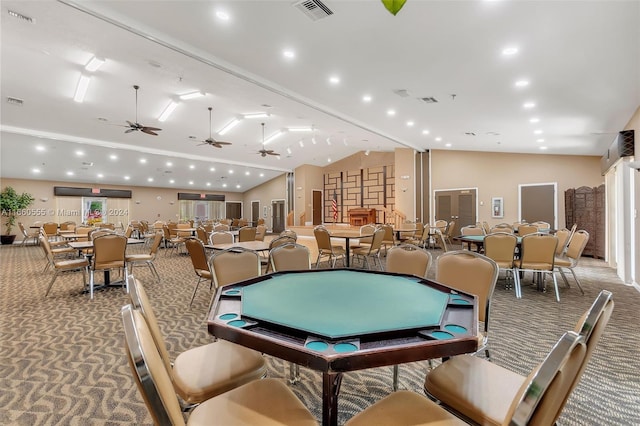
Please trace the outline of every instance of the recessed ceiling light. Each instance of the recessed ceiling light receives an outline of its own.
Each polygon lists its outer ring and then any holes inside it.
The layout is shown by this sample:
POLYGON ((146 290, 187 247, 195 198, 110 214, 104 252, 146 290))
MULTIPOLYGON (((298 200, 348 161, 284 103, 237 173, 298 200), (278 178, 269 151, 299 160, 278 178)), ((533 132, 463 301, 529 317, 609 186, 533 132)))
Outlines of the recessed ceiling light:
POLYGON ((523 104, 523 107, 527 109, 531 109, 535 107, 537 105, 533 102, 527 102, 523 104))
POLYGON ((195 169, 195 165, 191 164, 190 166, 189 164, 189 169, 193 169, 191 170, 195 169))
POLYGON ((527 80, 519 80, 515 82, 515 86, 518 87, 525 87, 529 85, 531 83, 527 80))
POLYGON ((126 180, 130 180, 130 176, 124 176, 125 181, 126 180))
POLYGON ((190 185, 193 185, 194 183, 194 181, 190 180, 192 181, 188 181, 189 186, 190 185))
POLYGON ((293 50, 289 49, 285 49, 282 53, 284 57, 288 59, 292 59, 295 58, 295 53, 293 50))
POLYGON ((331 141, 330 137, 327 137, 326 140, 327 145, 331 145, 331 141))
POLYGON ((545 146, 542 146, 538 149, 542 150, 546 150, 549 149, 545 146))
POLYGON ((144 158, 142 158, 138 161, 142 164, 146 164, 147 162, 148 161, 144 158))
POLYGON ((206 186, 209 186, 207 187, 211 186, 211 182, 206 182, 206 186))
POLYGON ((327 162, 330 163, 332 162, 330 161, 332 161, 330 157, 328 159, 327 157, 327 162))
POLYGON ((290 147, 286 147, 288 148, 286 150, 289 155, 293 154, 292 153, 292 151, 290 147))
POLYGON ((149 182, 153 182, 155 180, 151 177, 150 177, 146 180, 149 182))
POLYGON ((260 173, 259 177, 260 175, 260 177, 264 177, 264 173, 260 173))
POLYGON ((517 47, 513 46, 508 46, 510 47, 507 47, 502 50, 502 54, 506 56, 509 56, 517 54, 519 50, 517 47))
POLYGON ((546 140, 541 138, 539 139, 537 139, 536 142, 538 143, 542 143, 546 140))
POLYGON ((42 152, 46 150, 46 148, 45 147, 41 145, 38 145, 34 148, 38 151, 42 152))
POLYGON ((75 151, 76 156, 83 156, 86 154, 82 151, 80 150, 76 150, 78 151, 75 151))
POLYGON ((36 168, 33 168, 32 170, 32 174, 33 173, 37 174, 41 172, 40 169, 36 168))
POLYGON ((216 17, 221 20, 226 21, 227 21, 230 19, 230 15, 227 13, 223 11, 216 11, 216 17))
POLYGON ((168 161, 167 160, 166 165, 167 167, 171 167, 173 164, 172 162, 168 161))
POLYGON ((112 154, 108 157, 112 160, 117 160, 118 158, 119 157, 115 154, 112 154))
POLYGON ((437 137, 436 136, 435 141, 439 142, 443 140, 442 139, 441 137, 437 137))
POLYGON ((532 123, 536 123, 540 122, 540 119, 536 117, 534 117, 530 119, 529 122, 532 123))
POLYGON ((170 183, 172 184, 176 182, 175 181, 174 179, 170 179, 169 182, 170 183))
POLYGON ((238 184, 237 183, 236 188, 241 188, 241 186, 242 185, 238 184))
POLYGON ((340 83, 340 78, 337 76, 331 76, 330 75, 329 80, 330 83, 335 85, 340 83))
POLYGON ((409 127, 413 127, 415 123, 412 121, 407 121, 406 124, 409 127))
POLYGON ((445 147, 450 147, 453 145, 451 143, 447 143, 446 142, 445 147))
POLYGON ((363 101, 366 102, 371 102, 372 100, 372 96, 368 95, 364 95, 362 98, 363 101))
POLYGON ((422 134, 425 135, 429 135, 430 133, 430 131, 426 129, 422 131, 422 134))
POLYGON ((388 109, 390 110, 387 110, 387 115, 390 116, 394 116, 396 115, 396 111, 392 109, 388 109))
POLYGON ((250 175, 250 171, 246 171, 245 174, 245 175, 249 176, 250 175))
POLYGON ((98 178, 102 178, 105 176, 101 173, 98 173, 97 176, 98 178))
POLYGON ((188 100, 197 98, 205 96, 205 93, 201 91, 193 91, 195 92, 191 92, 180 95, 179 98, 182 100, 188 100))
POLYGON ((233 171, 235 170, 232 169, 228 170, 229 175, 230 174, 233 174, 235 172, 233 171))
POLYGON ((304 143, 302 139, 299 140, 299 145, 300 147, 304 147, 304 143))
POLYGON ((226 182, 225 184, 224 182, 222 185, 223 188, 226 188, 227 186, 226 182))
POLYGON ((537 135, 539 135, 543 133, 543 130, 538 129, 533 132, 533 133, 537 135))
POLYGON ((73 176, 74 174, 74 172, 72 171, 67 171, 66 174, 68 176, 73 176))
POLYGON ((209 171, 210 170, 212 172, 216 171, 215 170, 215 168, 214 167, 210 167, 209 171))

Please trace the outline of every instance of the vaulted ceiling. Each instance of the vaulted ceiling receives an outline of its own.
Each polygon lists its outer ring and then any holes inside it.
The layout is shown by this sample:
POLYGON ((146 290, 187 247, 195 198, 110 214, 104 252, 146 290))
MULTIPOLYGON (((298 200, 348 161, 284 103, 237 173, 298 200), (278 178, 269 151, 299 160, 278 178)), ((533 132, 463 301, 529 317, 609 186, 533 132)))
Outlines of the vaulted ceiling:
POLYGON ((396 17, 387 12, 380 1, 326 0, 319 2, 263 1, 60 1, 2 1, 1 56, 1 176, 89 183, 243 191, 303 164, 323 166, 359 151, 392 151, 397 147, 526 153, 601 155, 640 104, 640 1, 433 1, 409 0, 396 17), (127 121, 161 129, 156 136, 129 130, 127 121), (280 155, 261 156, 263 121, 266 138, 280 131, 281 135, 264 146, 280 155), (82 103, 73 100, 82 75, 88 84, 82 103), (94 56, 105 60, 95 72, 84 68, 94 56), (162 123, 157 119, 170 103, 176 103, 174 112, 162 123), (211 135, 213 139, 232 143, 219 148, 203 143, 211 135), (235 119, 238 124, 221 136, 219 130, 235 119), (183 100, 180 96, 200 91, 203 96, 183 100), (262 118, 251 118, 254 113, 269 114, 262 118), (140 85, 136 109, 135 85, 140 85))

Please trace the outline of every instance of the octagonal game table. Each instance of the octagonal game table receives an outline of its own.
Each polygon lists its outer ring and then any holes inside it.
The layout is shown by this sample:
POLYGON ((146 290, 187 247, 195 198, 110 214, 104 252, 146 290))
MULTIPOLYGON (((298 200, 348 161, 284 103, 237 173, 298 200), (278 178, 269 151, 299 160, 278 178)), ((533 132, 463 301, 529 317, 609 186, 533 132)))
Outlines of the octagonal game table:
POLYGON ((208 330, 212 335, 321 372, 323 376, 323 425, 337 425, 338 392, 344 372, 450 356, 477 351, 477 301, 475 296, 457 291, 436 282, 408 275, 345 269, 279 272, 219 288, 216 292, 208 319, 208 330))

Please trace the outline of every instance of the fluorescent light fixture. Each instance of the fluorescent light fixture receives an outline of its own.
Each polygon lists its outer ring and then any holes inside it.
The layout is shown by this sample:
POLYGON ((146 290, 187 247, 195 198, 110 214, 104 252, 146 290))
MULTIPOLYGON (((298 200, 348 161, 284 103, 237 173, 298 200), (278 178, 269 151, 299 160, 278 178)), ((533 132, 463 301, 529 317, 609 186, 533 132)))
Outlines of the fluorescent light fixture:
POLYGON ((265 112, 256 112, 258 113, 253 113, 243 114, 243 117, 247 119, 262 118, 266 118, 270 116, 270 114, 265 112))
POLYGON ((210 170, 212 172, 216 171, 215 170, 215 167, 210 167, 209 171, 210 170))
POLYGON ((287 130, 291 132, 309 132, 313 131, 313 128, 311 127, 288 127, 287 130))
POLYGON ((288 148, 286 150, 289 155, 293 154, 292 153, 292 151, 290 147, 286 147, 288 148))
POLYGON ((32 173, 37 174, 41 172, 40 169, 36 168, 33 168, 32 171, 32 173))
POLYGON ((406 125, 409 127, 413 127, 415 123, 413 122, 415 121, 407 121, 406 125))
POLYGON ((533 132, 533 133, 537 135, 543 134, 543 130, 538 129, 533 132))
POLYGON ((138 161, 142 164, 146 164, 147 162, 148 161, 144 158, 142 158, 138 161))
POLYGON ((196 91, 192 92, 186 93, 178 97, 182 100, 186 100, 193 99, 205 96, 205 93, 200 91, 196 91))
POLYGON ((169 182, 170 183, 172 184, 176 182, 175 181, 174 179, 170 179, 169 182))
POLYGON ((271 142, 277 138, 283 135, 286 132, 283 130, 279 130, 277 131, 266 138, 263 143, 266 145, 267 144, 271 142))
POLYGON ((530 109, 535 108, 536 104, 533 102, 527 102, 523 104, 523 108, 528 109, 530 109))
POLYGON ((536 123, 540 122, 540 119, 536 117, 534 117, 530 119, 529 122, 532 123, 536 123))
POLYGON ((446 145, 445 143, 445 147, 450 147, 453 145, 451 143, 447 143, 446 145))
POLYGON ((291 59, 295 58, 295 53, 294 51, 290 49, 287 49, 283 51, 283 56, 286 58, 291 59))
POLYGON ((234 118, 222 128, 217 132, 221 136, 227 133, 237 125, 241 122, 241 118, 234 118))
POLYGON ((304 147, 304 143, 302 139, 298 141, 300 142, 299 143, 300 147, 304 147))
POLYGON ((216 13, 216 17, 221 20, 226 21, 230 19, 230 15, 227 13, 223 11, 217 11, 216 13))
POLYGON ((424 135, 426 135, 430 134, 430 131, 426 129, 422 131, 423 136, 424 135))
POLYGON ((395 116, 396 112, 395 110, 391 109, 390 108, 387 112, 387 115, 390 116, 395 116))
POLYGON ((519 80, 515 82, 515 86, 518 87, 525 87, 529 85, 530 84, 528 80, 519 80))
POLYGON ((193 185, 194 184, 194 180, 193 182, 192 180, 188 182, 189 185, 193 185))
POLYGON ((542 143, 546 140, 542 138, 538 139, 535 141, 538 143, 542 143))
POLYGON ((41 145, 37 145, 36 148, 36 150, 42 152, 46 150, 46 148, 45 147, 41 145))
POLYGON ((437 137, 436 136, 435 141, 439 142, 443 140, 442 139, 441 137, 437 137))
POLYGON ((364 103, 365 102, 371 102, 372 100, 372 96, 368 95, 364 95, 362 99, 364 103))
POLYGON ((170 101, 169 103, 161 114, 158 119, 159 122, 163 122, 166 121, 176 108, 178 104, 174 101, 170 101))
POLYGON ((260 173, 259 177, 260 175, 260 177, 264 177, 264 173, 260 173))
POLYGON ((228 170, 229 175, 230 174, 233 174, 235 172, 233 171, 235 170, 232 169, 228 170))
POLYGON ((224 182, 222 185, 223 188, 226 188, 227 186, 226 182, 225 184, 224 182))
POLYGON ((316 145, 317 143, 316 138, 314 137, 312 137, 311 141, 313 145, 316 145))
POLYGON ((76 150, 78 151, 75 151, 75 154, 78 156, 83 156, 86 154, 82 151, 80 150, 76 150))
POLYGON ((509 56, 517 54, 519 50, 518 48, 514 46, 510 46, 503 49, 502 54, 506 56, 509 56))
POLYGON ((542 146, 538 149, 542 150, 546 150, 549 149, 545 146, 542 146))
POLYGON ((97 71, 105 62, 105 59, 95 56, 86 64, 85 69, 86 71, 93 72, 97 71))
POLYGON ((167 167, 171 167, 173 164, 172 162, 168 161, 167 160, 166 165, 167 167))
POLYGON ((91 77, 85 75, 81 75, 78 81, 77 87, 75 93, 74 98, 73 98, 75 102, 82 103, 87 92, 91 77))
POLYGON ((241 188, 241 186, 242 185, 238 184, 237 183, 236 188, 241 188))
POLYGON ((245 174, 245 175, 249 176, 250 175, 250 171, 246 171, 245 174))
POLYGON ((332 84, 336 85, 340 83, 340 78, 337 76, 330 76, 329 78, 329 82, 332 84))

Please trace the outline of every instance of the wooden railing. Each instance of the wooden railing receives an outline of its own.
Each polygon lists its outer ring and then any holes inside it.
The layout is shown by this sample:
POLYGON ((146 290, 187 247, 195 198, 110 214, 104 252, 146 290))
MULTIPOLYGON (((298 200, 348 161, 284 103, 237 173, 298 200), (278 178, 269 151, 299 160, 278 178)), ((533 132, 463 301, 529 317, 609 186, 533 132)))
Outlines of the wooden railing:
POLYGON ((304 226, 306 222, 306 212, 304 212, 300 214, 299 219, 299 224, 300 226, 304 226))
POLYGON ((294 212, 292 209, 287 215, 286 221, 287 227, 292 226, 294 226, 294 212))

